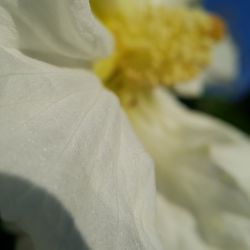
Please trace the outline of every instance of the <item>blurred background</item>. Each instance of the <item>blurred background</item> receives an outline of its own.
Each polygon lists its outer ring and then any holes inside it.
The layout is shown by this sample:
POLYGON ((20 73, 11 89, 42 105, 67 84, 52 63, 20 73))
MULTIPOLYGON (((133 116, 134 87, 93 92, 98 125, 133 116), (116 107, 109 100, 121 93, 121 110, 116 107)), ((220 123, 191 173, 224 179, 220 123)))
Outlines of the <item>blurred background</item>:
POLYGON ((200 110, 204 112, 220 118, 230 123, 249 134, 250 134, 250 0, 204 0, 201 1, 204 8, 224 19, 230 32, 234 42, 238 49, 239 55, 240 71, 238 77, 231 83, 222 85, 215 82, 206 88, 204 95, 196 99, 180 99, 186 104, 193 109, 200 110))

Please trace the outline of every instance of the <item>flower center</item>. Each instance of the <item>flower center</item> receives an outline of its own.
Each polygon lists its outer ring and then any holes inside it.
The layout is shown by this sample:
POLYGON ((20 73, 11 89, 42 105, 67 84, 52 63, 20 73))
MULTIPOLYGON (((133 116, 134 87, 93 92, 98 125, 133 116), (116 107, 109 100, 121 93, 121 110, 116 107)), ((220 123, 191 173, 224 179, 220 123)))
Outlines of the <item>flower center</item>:
POLYGON ((135 97, 141 90, 149 90, 153 87, 160 85, 170 86, 175 84, 189 81, 193 79, 206 69, 211 60, 213 46, 224 36, 224 27, 223 23, 219 18, 212 16, 201 10, 191 10, 187 8, 174 9, 163 6, 151 7, 143 10, 135 16, 133 15, 129 16, 118 14, 112 14, 100 17, 105 25, 113 33, 116 43, 116 47, 113 55, 106 59, 96 63, 95 68, 96 73, 102 78, 106 86, 116 92, 121 99, 131 96, 135 97))

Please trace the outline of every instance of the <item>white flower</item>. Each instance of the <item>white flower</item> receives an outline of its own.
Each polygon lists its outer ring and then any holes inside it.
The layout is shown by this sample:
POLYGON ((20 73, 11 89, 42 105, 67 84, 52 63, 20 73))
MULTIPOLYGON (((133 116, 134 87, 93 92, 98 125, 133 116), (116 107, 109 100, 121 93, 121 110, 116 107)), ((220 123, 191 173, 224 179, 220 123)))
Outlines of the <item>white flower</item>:
MULTIPOLYGON (((250 249, 250 241, 248 236, 250 232, 250 188, 249 184, 250 172, 250 145, 248 137, 225 124, 207 116, 190 111, 177 102, 171 92, 165 88, 157 86, 161 82, 155 82, 156 77, 146 78, 148 72, 155 72, 149 66, 156 65, 145 62, 152 62, 155 58, 149 56, 152 48, 157 55, 157 48, 161 48, 161 53, 165 56, 158 40, 167 28, 165 23, 161 24, 158 20, 165 20, 161 15, 164 9, 161 1, 121 1, 117 0, 109 1, 110 5, 106 4, 107 11, 98 0, 92 0, 93 5, 101 19, 113 33, 117 41, 118 59, 111 58, 111 67, 104 67, 112 77, 106 77, 106 85, 118 93, 132 125, 145 148, 155 161, 156 171, 158 218, 158 230, 165 249, 184 250, 209 250, 213 249, 222 250, 243 250, 250 249), (131 63, 137 62, 140 66, 135 74, 128 74, 132 68, 125 63, 130 59, 131 63), (138 40, 141 45, 146 47, 143 54, 137 51, 138 40), (147 10, 155 7, 155 3, 160 6, 155 14, 147 10), (126 47, 134 49, 127 60, 126 47), (153 84, 149 87, 144 81, 149 81, 153 78, 153 84), (148 90, 135 93, 142 86, 148 90), (119 74, 127 77, 128 82, 123 82, 124 78, 120 78, 119 74), (160 36, 159 37, 148 36, 151 32, 160 36), (140 37, 148 37, 148 40, 140 41, 140 37), (148 28, 152 23, 156 24, 152 29, 148 28), (119 26, 119 17, 123 25, 119 26), (112 66, 116 74, 112 75, 112 66), (147 42, 155 45, 150 47, 147 42), (112 14, 117 18, 112 20, 112 14)), ((225 65, 216 66, 210 65, 201 73, 207 75, 207 71, 219 80, 228 80, 234 77, 233 68, 236 56, 229 53, 231 44, 227 41, 220 46, 227 49, 215 49, 226 56, 222 57, 215 53, 215 65, 228 59, 225 65)), ((198 76, 200 85, 204 83, 206 77, 198 76)), ((169 41, 165 41, 164 46, 168 46, 169 41)), ((177 62, 172 59, 171 63, 178 63, 178 57, 177 62)), ((162 72, 161 69, 157 68, 157 72, 162 72)), ((174 17, 180 12, 174 12, 174 17)), ((188 85, 185 89, 190 90, 188 85)), ((167 54, 173 52, 168 50, 167 54)))
POLYGON ((115 249, 162 249, 155 230, 155 191, 153 166, 151 161, 135 138, 121 110, 117 100, 113 95, 104 89, 97 79, 88 69, 91 62, 105 55, 111 48, 110 36, 97 22, 91 13, 88 0, 25 0, 19 1, 1 0, 0 5, 0 183, 0 218, 21 236, 20 249, 50 250, 115 249))
MULTIPOLYGON (((139 138, 156 163, 157 183, 157 197, 155 190, 153 165, 134 135, 115 96, 104 88, 91 70, 91 65, 111 52, 113 41, 109 34, 93 17, 87 0, 2 0, 0 6, 0 215, 6 224, 20 236, 18 249, 46 250, 67 249, 151 249, 196 250, 249 249, 249 169, 249 141, 246 136, 215 120, 189 111, 182 107, 167 90, 157 86, 150 92, 139 94, 135 105, 124 107, 139 138)), ((129 13, 136 13, 146 6, 143 0, 120 2, 113 0, 111 6, 100 0, 100 9, 106 8, 109 13, 119 10, 129 13)))
POLYGON ((190 111, 178 104, 172 95, 166 91, 160 89, 153 91, 152 96, 146 98, 142 97, 137 107, 128 111, 129 117, 140 139, 156 163, 156 174, 159 212, 158 217, 158 226, 165 249, 213 249, 212 245, 217 249, 250 249, 248 236, 250 228, 249 212, 250 204, 250 188, 249 184, 250 172, 250 147, 249 140, 243 135, 226 125, 207 116, 190 111))

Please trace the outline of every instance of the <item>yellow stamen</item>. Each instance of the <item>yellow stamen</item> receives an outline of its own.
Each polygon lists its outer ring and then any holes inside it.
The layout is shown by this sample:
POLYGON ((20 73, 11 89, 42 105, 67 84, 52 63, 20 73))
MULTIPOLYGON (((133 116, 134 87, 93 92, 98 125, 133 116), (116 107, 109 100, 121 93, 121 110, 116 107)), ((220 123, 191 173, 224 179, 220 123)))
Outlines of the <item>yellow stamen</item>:
POLYGON ((119 96, 134 95, 143 90, 148 90, 158 85, 163 85, 170 86, 175 84, 192 80, 202 72, 210 63, 213 45, 223 37, 225 28, 221 20, 200 10, 191 10, 186 8, 176 9, 166 8, 164 5, 159 7, 151 7, 145 9, 136 16, 110 15, 102 18, 102 20, 107 27, 113 34, 116 41, 116 49, 114 53, 111 57, 99 62, 95 66, 95 70, 103 79, 106 85, 117 93, 119 96))

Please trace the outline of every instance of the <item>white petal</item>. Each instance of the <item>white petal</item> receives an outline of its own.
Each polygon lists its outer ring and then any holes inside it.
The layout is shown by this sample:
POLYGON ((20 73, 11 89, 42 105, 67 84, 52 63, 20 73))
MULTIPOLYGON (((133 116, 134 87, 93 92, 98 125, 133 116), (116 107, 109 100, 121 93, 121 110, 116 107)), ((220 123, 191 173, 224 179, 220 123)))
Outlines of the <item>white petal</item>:
POLYGON ((14 47, 19 49, 24 53, 36 58, 55 64, 63 66, 77 67, 81 67, 97 58, 105 56, 112 48, 112 41, 105 29, 99 24, 91 13, 88 0, 24 0, 20 1, 14 0, 1 0, 0 5, 0 44, 6 47, 14 47))
POLYGON ((197 78, 192 80, 192 81, 181 83, 178 84, 174 86, 174 89, 180 96, 193 97, 201 96, 203 92, 205 85, 205 76, 206 75, 202 74, 197 77, 197 78))
POLYGON ((231 174, 240 187, 250 196, 250 153, 249 155, 250 149, 250 145, 248 144, 239 144, 241 145, 235 144, 237 145, 223 145, 215 146, 211 148, 211 153, 216 163, 225 171, 231 174))
POLYGON ((42 63, 25 57, 13 50, 5 49, 0 49, 0 198, 0 212, 2 219, 15 225, 17 229, 25 233, 31 238, 36 250, 61 250, 84 249, 88 246, 92 249, 162 249, 156 235, 154 224, 155 204, 155 196, 154 173, 152 163, 134 136, 125 118, 115 97, 103 89, 94 76, 86 71, 74 69, 63 69, 42 63))
MULTIPOLYGON (((234 129, 218 121, 203 115, 189 111, 176 102, 170 94, 161 89, 154 92, 152 97, 142 97, 138 102, 138 106, 129 110, 129 116, 141 141, 156 163, 157 190, 166 198, 193 215, 196 224, 197 236, 200 240, 210 246, 214 246, 219 249, 234 250, 243 250, 250 249, 250 240, 246 236, 250 231, 250 208, 249 187, 246 183, 249 178, 250 159, 246 156, 250 154, 250 144, 248 138, 234 129), (242 149, 244 144, 245 151, 240 154, 242 158, 236 157, 238 150, 242 149), (218 147, 231 147, 231 150, 219 150, 218 147), (233 230, 235 222, 237 220, 237 231, 233 230), (231 160, 230 166, 225 159, 231 160), (234 218, 229 220, 228 214, 234 218), (234 150, 234 156, 230 155, 234 150), (238 171, 242 171, 239 175, 238 171)), ((180 237, 179 242, 183 240, 180 237)), ((198 247, 194 249, 203 249, 198 247)))
POLYGON ((177 206, 172 203, 166 199, 159 193, 157 196, 157 220, 159 233, 163 242, 165 249, 180 250, 197 250, 195 249, 204 250, 210 250, 215 249, 206 245, 206 243, 202 241, 197 230, 195 221, 191 214, 177 206))
POLYGON ((237 76, 239 71, 239 54, 238 50, 236 46, 230 37, 227 37, 220 43, 216 46, 215 47, 213 53, 213 59, 211 64, 207 72, 207 81, 213 83, 227 83, 236 79, 237 76))

